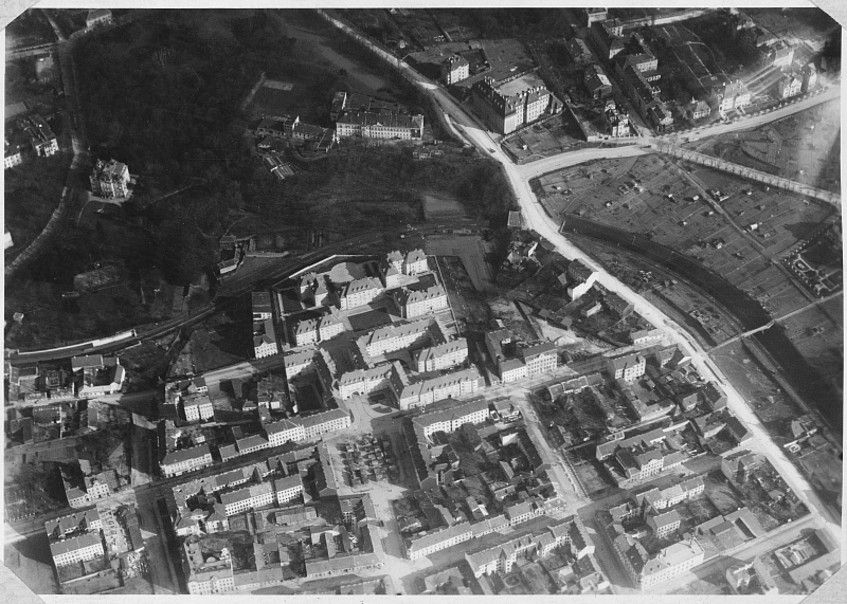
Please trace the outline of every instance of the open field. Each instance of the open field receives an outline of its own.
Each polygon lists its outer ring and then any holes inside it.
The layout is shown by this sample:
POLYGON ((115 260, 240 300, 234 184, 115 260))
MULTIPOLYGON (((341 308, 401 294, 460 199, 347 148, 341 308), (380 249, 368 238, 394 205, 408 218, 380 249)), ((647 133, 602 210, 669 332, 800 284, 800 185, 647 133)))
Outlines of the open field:
POLYGON ((800 353, 820 370, 821 375, 830 376, 830 381, 841 390, 841 377, 844 363, 843 350, 843 297, 837 297, 782 321, 788 336, 800 353))
POLYGON ((422 193, 421 192, 424 216, 427 221, 449 220, 458 217, 463 218, 467 216, 465 209, 459 200, 454 197, 436 194, 422 193))
POLYGON ((428 237, 426 243, 426 250, 427 254, 438 256, 455 256, 460 258, 473 286, 477 291, 484 292, 488 291, 493 287, 492 282, 491 269, 486 258, 487 244, 477 235, 463 235, 453 234, 451 235, 436 235, 428 237))
POLYGON ((731 285, 747 294, 774 317, 807 305, 812 299, 800 285, 792 282, 779 264, 786 252, 799 242, 813 234, 832 213, 832 209, 785 192, 755 187, 738 178, 707 169, 677 170, 669 160, 657 155, 632 159, 597 162, 577 166, 542 176, 534 182, 534 188, 548 212, 555 217, 564 213, 590 216, 592 221, 647 236, 651 241, 670 248, 724 279, 731 285), (719 189, 727 197, 721 202, 708 200, 704 189, 719 189))
POLYGON ((834 100, 762 127, 706 139, 690 146, 702 152, 762 171, 794 180, 806 184, 837 192, 840 188, 840 124, 839 101, 834 100))

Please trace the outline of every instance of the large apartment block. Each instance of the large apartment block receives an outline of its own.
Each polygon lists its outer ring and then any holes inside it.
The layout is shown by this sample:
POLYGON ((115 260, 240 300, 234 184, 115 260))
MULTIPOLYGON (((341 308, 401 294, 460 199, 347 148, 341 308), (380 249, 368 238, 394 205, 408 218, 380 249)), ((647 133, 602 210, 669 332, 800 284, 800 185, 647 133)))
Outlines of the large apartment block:
POLYGON ((558 111, 559 104, 537 76, 528 75, 500 84, 488 76, 472 86, 472 101, 475 108, 490 129, 501 134, 507 134, 535 121, 550 109, 551 114, 558 111))
POLYGON ((521 354, 524 362, 527 368, 527 376, 530 377, 551 371, 558 367, 558 350, 552 343, 540 343, 522 349, 521 354))
POLYGON ((365 277, 360 279, 355 279, 343 287, 339 300, 341 309, 346 310, 366 305, 377 299, 382 293, 384 289, 382 284, 379 279, 372 277, 365 277))
POLYGON ((630 354, 608 359, 608 364, 609 372, 615 380, 620 379, 626 382, 631 382, 644 375, 646 368, 646 361, 644 356, 637 354, 630 354))
POLYGON ((459 397, 475 393, 484 386, 483 379, 476 368, 471 368, 408 385, 404 388, 399 399, 399 408, 404 410, 416 407, 425 406, 442 399, 459 397))
POLYGON ((415 318, 443 310, 448 309, 448 298, 444 289, 439 285, 434 285, 425 290, 402 290, 397 294, 396 299, 401 311, 403 317, 409 319, 415 318))
POLYGON ((372 368, 356 370, 343 374, 339 380, 339 393, 342 400, 347 400, 356 395, 365 396, 382 389, 390 389, 396 394, 402 391, 405 381, 402 367, 395 363, 378 365, 372 368))
POLYGON ((102 537, 99 530, 92 532, 87 532, 54 542, 50 544, 50 549, 54 564, 57 568, 80 562, 94 559, 103 556, 105 553, 102 537))
POLYGON ((181 474, 208 466, 212 464, 212 459, 211 452, 207 444, 174 451, 167 453, 163 458, 160 464, 161 471, 167 477, 173 476, 181 474))
POLYGON ((456 431, 465 423, 478 424, 487 420, 489 416, 488 402, 484 399, 479 399, 456 405, 442 411, 421 414, 412 420, 424 437, 428 439, 431 435, 439 431, 449 433, 456 431))
POLYGON ((273 447, 280 446, 288 442, 298 442, 306 438, 304 425, 288 419, 284 419, 277 422, 269 423, 264 426, 268 441, 267 447, 273 447))
POLYGON ((434 346, 423 349, 414 354, 415 369, 419 372, 428 372, 447 369, 465 362, 468 358, 468 346, 466 338, 456 338, 458 339, 434 346))
POLYGON ((389 325, 377 329, 360 339, 363 348, 369 356, 374 357, 399 350, 407 349, 426 340, 429 336, 432 319, 424 318, 412 322, 389 325))

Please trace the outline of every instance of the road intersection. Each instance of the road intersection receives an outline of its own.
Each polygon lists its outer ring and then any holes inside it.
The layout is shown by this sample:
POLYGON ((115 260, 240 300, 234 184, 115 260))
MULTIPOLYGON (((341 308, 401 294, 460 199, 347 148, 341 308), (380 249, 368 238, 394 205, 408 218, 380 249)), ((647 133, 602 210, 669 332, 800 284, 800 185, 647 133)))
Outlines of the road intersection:
MULTIPOLYGON (((322 12, 323 16, 337 27, 357 39, 394 67, 413 84, 431 97, 436 105, 446 113, 468 143, 500 163, 513 190, 527 227, 551 242, 557 251, 568 259, 579 259, 595 271, 599 285, 617 293, 634 307, 635 311, 656 327, 662 329, 676 345, 690 357, 695 367, 705 379, 719 382, 725 391, 730 409, 753 435, 750 448, 768 458, 792 488, 838 543, 841 537, 840 522, 823 502, 808 482, 786 456, 781 448, 773 442, 759 419, 738 391, 711 360, 707 352, 679 325, 654 305, 611 274, 602 266, 562 235, 555 220, 547 214, 531 189, 530 179, 544 173, 592 160, 635 156, 654 152, 646 139, 634 145, 582 149, 568 152, 521 166, 514 164, 486 129, 459 104, 447 91, 342 22, 322 12)), ((814 95, 796 103, 765 114, 745 117, 730 123, 704 127, 687 135, 689 140, 754 127, 776 120, 829 99, 832 93, 814 95)))

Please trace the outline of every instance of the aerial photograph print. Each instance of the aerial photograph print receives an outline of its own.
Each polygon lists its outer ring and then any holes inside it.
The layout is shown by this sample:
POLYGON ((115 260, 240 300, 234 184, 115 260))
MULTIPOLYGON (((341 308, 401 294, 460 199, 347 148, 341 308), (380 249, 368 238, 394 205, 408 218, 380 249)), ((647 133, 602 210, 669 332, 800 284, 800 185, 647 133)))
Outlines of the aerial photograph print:
POLYGON ((86 7, 30 0, 5 16, 3 556, 2 602, 18 602, 11 589, 69 602, 161 595, 351 597, 360 603, 386 596, 519 597, 534 594, 641 600, 657 596, 801 598, 825 585, 841 568, 844 390, 841 177, 841 24, 825 10, 799 0, 785 7, 664 4, 660 7, 498 6, 490 0, 461 8, 424 2, 350 9, 338 2, 192 8, 90 0, 86 7))

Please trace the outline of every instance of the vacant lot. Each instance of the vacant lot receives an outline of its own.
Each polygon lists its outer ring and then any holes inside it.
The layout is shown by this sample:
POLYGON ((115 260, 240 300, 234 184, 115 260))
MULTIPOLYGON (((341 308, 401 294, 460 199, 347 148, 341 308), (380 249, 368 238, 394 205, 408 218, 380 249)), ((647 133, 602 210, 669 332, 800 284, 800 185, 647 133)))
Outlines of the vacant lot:
POLYGON ((785 328, 788 336, 803 357, 820 370, 821 375, 832 382, 840 389, 844 363, 843 350, 843 297, 840 296, 808 309, 781 322, 785 328))
POLYGON ((550 118, 541 123, 538 123, 504 139, 502 146, 513 157, 516 163, 523 164, 580 147, 585 145, 580 132, 570 118, 559 115, 550 118))
POLYGON ((486 258, 487 246, 479 236, 471 235, 454 235, 432 236, 427 238, 426 248, 427 254, 439 256, 456 256, 460 258, 473 286, 477 291, 484 292, 492 289, 491 269, 486 258))
POLYGON ((456 256, 437 256, 436 261, 443 279, 443 284, 447 292, 450 306, 457 322, 476 325, 483 328, 487 328, 491 315, 491 310, 481 294, 475 287, 461 259, 456 256))
POLYGON ((431 221, 448 220, 452 218, 463 218, 467 215, 463 206, 459 200, 454 197, 426 193, 422 193, 423 212, 426 220, 431 221))
POLYGON ((802 414, 802 410, 798 408, 787 394, 762 371, 759 365, 746 352, 740 343, 733 343, 712 354, 716 363, 755 411, 780 446, 790 441, 790 421, 802 414))

